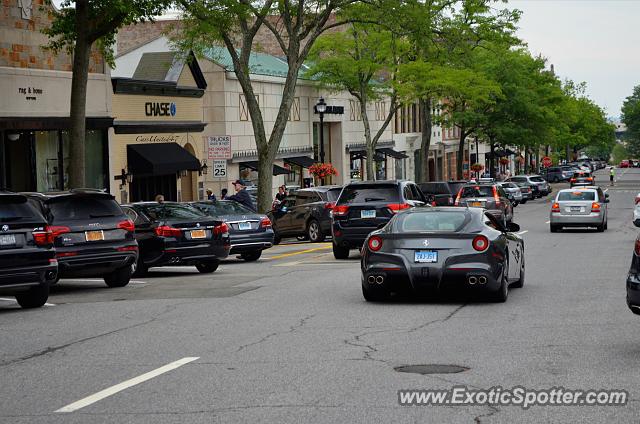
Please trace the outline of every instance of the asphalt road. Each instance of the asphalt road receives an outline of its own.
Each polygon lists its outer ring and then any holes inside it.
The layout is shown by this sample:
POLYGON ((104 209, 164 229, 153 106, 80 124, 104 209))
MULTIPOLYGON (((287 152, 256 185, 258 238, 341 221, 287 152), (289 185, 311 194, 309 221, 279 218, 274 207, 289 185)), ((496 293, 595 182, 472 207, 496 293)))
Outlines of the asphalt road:
MULTIPOLYGON (((0 423, 264 423, 481 422, 636 422, 640 413, 639 319, 626 308, 624 283, 637 230, 631 223, 633 200, 640 187, 640 169, 623 170, 615 187, 610 188, 609 231, 573 230, 551 235, 547 223, 551 197, 516 207, 516 220, 521 226, 526 246, 526 283, 523 289, 513 289, 506 304, 471 302, 462 297, 366 303, 361 296, 358 254, 345 261, 334 261, 329 244, 296 243, 272 247, 257 264, 229 259, 213 275, 202 275, 189 268, 161 268, 121 289, 107 289, 101 281, 62 280, 46 307, 31 311, 20 310, 11 300, 0 301, 0 423), (632 397, 626 406, 535 406, 525 410, 517 406, 399 406, 399 389, 449 389, 458 384, 478 388, 525 386, 534 390, 559 386, 574 389, 626 389, 632 397), (420 375, 395 372, 394 367, 413 364, 456 364, 469 369, 457 374, 420 375), (95 394, 125 382, 108 393, 95 394)), ((600 171, 598 180, 603 183, 607 176, 600 171)))

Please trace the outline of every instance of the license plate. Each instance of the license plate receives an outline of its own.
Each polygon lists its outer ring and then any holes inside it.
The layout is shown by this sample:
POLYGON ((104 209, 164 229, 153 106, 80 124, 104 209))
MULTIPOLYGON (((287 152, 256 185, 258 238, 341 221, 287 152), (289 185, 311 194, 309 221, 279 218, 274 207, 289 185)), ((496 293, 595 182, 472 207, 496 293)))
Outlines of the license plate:
POLYGON ((238 223, 239 230, 251 230, 252 226, 251 227, 251 223, 247 222, 242 222, 238 223))
POLYGON ((361 213, 361 218, 365 219, 374 218, 376 217, 376 211, 374 210, 362 210, 361 213))
POLYGON ((15 245, 16 243, 16 239, 15 235, 10 234, 12 235, 0 235, 0 246, 4 246, 15 245))
POLYGON ((582 210, 582 208, 580 207, 571 207, 570 210, 572 212, 581 212, 582 210))
POLYGON ((482 207, 484 206, 482 202, 469 202, 469 206, 472 207, 482 207))
POLYGON ((192 230, 191 233, 191 238, 194 239, 199 239, 206 238, 206 230, 201 229, 199 230, 192 230))
POLYGON ((416 251, 415 254, 415 262, 420 263, 433 263, 437 262, 438 258, 437 257, 437 251, 416 251))
POLYGON ((86 231, 85 234, 86 241, 90 242, 95 241, 103 241, 104 239, 104 235, 103 231, 86 231))

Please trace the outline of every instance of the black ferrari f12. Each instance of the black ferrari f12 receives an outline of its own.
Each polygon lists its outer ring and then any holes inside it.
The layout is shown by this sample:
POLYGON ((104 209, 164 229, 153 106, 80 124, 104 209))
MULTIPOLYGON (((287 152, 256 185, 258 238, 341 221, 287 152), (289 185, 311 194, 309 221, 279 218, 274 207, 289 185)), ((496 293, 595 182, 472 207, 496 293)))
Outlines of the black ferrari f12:
POLYGON ((363 245, 361 262, 363 295, 367 301, 380 301, 388 297, 390 293, 410 290, 416 292, 444 289, 475 291, 488 295, 495 301, 504 302, 508 296, 509 287, 523 287, 525 271, 524 242, 520 236, 513 232, 519 231, 519 225, 511 223, 506 227, 487 211, 479 208, 436 207, 410 209, 396 215, 382 228, 371 233, 363 245))

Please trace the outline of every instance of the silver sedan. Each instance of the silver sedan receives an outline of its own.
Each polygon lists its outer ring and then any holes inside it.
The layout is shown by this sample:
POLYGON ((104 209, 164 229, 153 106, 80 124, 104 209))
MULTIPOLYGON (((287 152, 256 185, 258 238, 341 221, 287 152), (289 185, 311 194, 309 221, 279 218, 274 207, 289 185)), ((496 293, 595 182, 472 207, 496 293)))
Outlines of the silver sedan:
POLYGON ((601 232, 607 229, 607 205, 609 201, 608 196, 598 187, 592 188, 580 188, 566 189, 559 191, 552 205, 550 213, 550 232, 557 232, 564 227, 596 227, 601 232))

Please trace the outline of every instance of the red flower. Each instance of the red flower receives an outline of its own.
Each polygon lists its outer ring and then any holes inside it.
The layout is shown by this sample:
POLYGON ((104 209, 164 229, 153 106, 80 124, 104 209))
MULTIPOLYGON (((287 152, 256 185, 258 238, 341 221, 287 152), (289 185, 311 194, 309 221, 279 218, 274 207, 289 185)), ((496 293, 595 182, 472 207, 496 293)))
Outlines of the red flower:
POLYGON ((310 174, 318 178, 325 178, 330 175, 338 176, 338 173, 334 166, 330 163, 314 163, 309 169, 310 174))

